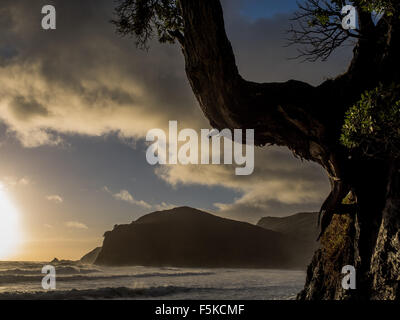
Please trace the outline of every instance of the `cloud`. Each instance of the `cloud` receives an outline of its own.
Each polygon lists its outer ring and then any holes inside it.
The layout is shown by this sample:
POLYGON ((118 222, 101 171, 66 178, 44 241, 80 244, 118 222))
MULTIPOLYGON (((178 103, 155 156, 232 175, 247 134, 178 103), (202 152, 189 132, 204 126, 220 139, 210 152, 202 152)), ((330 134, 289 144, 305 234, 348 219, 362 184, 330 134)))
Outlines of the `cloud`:
POLYGON ((1 179, 1 183, 2 182, 4 186, 8 187, 27 186, 31 184, 31 181, 29 177, 24 177, 20 178, 12 176, 6 176, 1 179))
POLYGON ((50 195, 46 196, 46 198, 47 200, 58 204, 63 203, 63 201, 64 201, 62 197, 58 195, 50 195))
POLYGON ((22 118, 22 119, 26 118, 28 119, 35 116, 46 116, 48 113, 46 108, 35 100, 33 97, 32 100, 28 100, 23 96, 15 96, 12 102, 11 103, 14 114, 17 118, 22 118))
POLYGON ((300 211, 317 210, 329 191, 329 184, 325 174, 317 165, 309 162, 301 162, 293 157, 289 157, 285 148, 272 147, 267 150, 256 149, 255 158, 255 172, 250 176, 239 177, 234 175, 234 168, 230 166, 178 166, 166 166, 157 168, 156 173, 160 178, 176 188, 191 185, 201 185, 211 187, 222 187, 237 191, 239 196, 231 203, 214 203, 217 213, 229 217, 253 222, 265 215, 281 216, 300 211))
POLYGON ((85 224, 77 221, 67 221, 69 222, 65 222, 65 226, 69 228, 82 229, 87 230, 88 228, 85 224))
POLYGON ((24 177, 20 179, 19 178, 18 184, 25 186, 29 185, 31 182, 29 178, 25 177, 24 177))
POLYGON ((142 200, 137 200, 131 195, 129 191, 125 190, 122 190, 117 193, 113 193, 107 186, 104 186, 102 190, 112 195, 114 199, 118 200, 119 201, 123 201, 133 205, 136 205, 143 208, 148 209, 156 210, 158 211, 170 209, 176 207, 176 205, 171 204, 164 202, 157 204, 152 205, 142 200))
POLYGON ((172 209, 177 207, 179 206, 163 202, 162 203, 155 205, 153 205, 153 209, 159 211, 167 210, 172 209))
POLYGON ((152 208, 152 206, 146 202, 142 200, 138 200, 134 199, 132 195, 126 190, 121 190, 119 193, 113 194, 113 197, 118 200, 127 202, 131 204, 135 205, 148 209, 152 208))
POLYGON ((167 127, 169 119, 179 119, 191 127, 197 126, 200 112, 196 104, 185 74, 183 59, 178 46, 164 46, 154 42, 152 49, 149 53, 135 49, 133 39, 121 39, 115 32, 114 27, 110 22, 113 10, 113 3, 109 1, 89 0, 84 2, 55 0, 53 5, 57 8, 58 25, 56 30, 50 32, 39 29, 37 25, 41 18, 41 14, 32 14, 32 6, 40 7, 41 1, 33 0, 30 4, 4 0, 0 12, 0 21, 5 21, 0 32, 0 37, 6 46, 13 49, 14 55, 4 60, 0 55, 0 118, 8 127, 8 132, 13 134, 25 147, 36 147, 42 145, 59 145, 63 143, 62 134, 74 134, 98 136, 111 132, 118 132, 122 138, 126 137, 143 138, 149 129, 159 127, 167 127))

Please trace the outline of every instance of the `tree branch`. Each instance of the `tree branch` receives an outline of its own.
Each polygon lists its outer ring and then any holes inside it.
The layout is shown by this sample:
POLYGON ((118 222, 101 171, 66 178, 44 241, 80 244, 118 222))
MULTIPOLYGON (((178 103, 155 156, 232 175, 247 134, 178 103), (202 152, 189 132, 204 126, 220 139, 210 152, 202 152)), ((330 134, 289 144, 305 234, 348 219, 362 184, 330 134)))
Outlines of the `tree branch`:
POLYGON ((303 158, 316 161, 324 166, 332 177, 338 177, 339 171, 333 159, 332 153, 337 143, 336 135, 332 135, 330 128, 334 128, 339 132, 346 107, 336 105, 335 100, 341 95, 333 91, 334 82, 330 81, 321 86, 317 87, 298 81, 293 80, 283 83, 256 83, 244 80, 238 72, 232 47, 226 35, 222 9, 219 0, 200 1, 196 0, 181 0, 181 10, 184 23, 184 29, 185 39, 183 49, 186 65, 186 70, 189 81, 203 111, 213 127, 220 129, 225 128, 250 128, 255 129, 256 145, 274 144, 288 147, 297 155, 303 158))
POLYGON ((326 61, 336 49, 340 47, 350 39, 358 39, 362 38, 361 32, 357 29, 351 31, 342 29, 342 15, 341 11, 343 3, 333 3, 327 0, 308 0, 303 3, 299 3, 299 9, 292 19, 292 23, 287 33, 291 36, 288 40, 288 45, 301 45, 302 49, 298 49, 299 55, 293 59, 303 58, 305 61, 314 62, 318 60, 326 61))

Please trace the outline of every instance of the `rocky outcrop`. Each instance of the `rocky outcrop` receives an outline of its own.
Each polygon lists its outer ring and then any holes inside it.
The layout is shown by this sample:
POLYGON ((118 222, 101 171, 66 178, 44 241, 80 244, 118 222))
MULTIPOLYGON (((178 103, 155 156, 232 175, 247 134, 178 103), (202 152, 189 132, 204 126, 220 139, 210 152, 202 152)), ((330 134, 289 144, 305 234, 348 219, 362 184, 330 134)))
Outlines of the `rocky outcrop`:
MULTIPOLYGON (((400 172, 395 166, 391 173, 385 197, 385 204, 381 216, 376 215, 377 224, 376 233, 370 232, 370 240, 359 241, 362 228, 366 229, 365 213, 375 214, 374 205, 379 198, 378 193, 371 197, 371 209, 362 211, 356 214, 339 214, 334 215, 331 223, 326 232, 321 239, 321 247, 314 256, 311 264, 308 268, 306 284, 304 290, 299 294, 298 299, 314 300, 329 299, 343 300, 347 299, 358 300, 400 300, 400 294, 400 181, 400 172), (342 268, 347 265, 354 266, 356 271, 356 290, 343 290, 341 283, 344 276, 341 272, 342 268), (365 247, 370 250, 371 255, 366 255, 365 247), (359 245, 364 243, 364 249, 359 245)), ((343 204, 356 204, 356 198, 350 196, 343 204)), ((374 231, 375 227, 370 229, 374 231)))
POLYGON ((298 299, 305 300, 333 300, 346 299, 350 298, 351 291, 344 291, 341 284, 344 276, 341 272, 343 267, 347 265, 355 265, 354 244, 354 239, 356 235, 356 231, 354 228, 354 218, 349 215, 334 215, 331 223, 322 237, 320 248, 316 251, 308 268, 306 282, 304 290, 298 295, 298 299))
POLYGON ((153 266, 203 267, 238 267, 261 268, 304 268, 308 262, 299 253, 299 248, 295 241, 286 235, 246 223, 222 218, 188 207, 183 207, 170 210, 151 213, 127 225, 116 225, 112 231, 106 231, 103 246, 95 262, 96 264, 114 266, 132 265, 153 266))
POLYGON ((372 288, 371 299, 384 300, 400 300, 400 215, 400 170, 397 170, 392 173, 391 180, 388 187, 388 197, 385 208, 383 212, 382 221, 379 231, 376 245, 371 262, 372 288))
POLYGON ((317 240, 319 234, 318 221, 318 213, 300 213, 286 217, 265 217, 260 220, 257 225, 266 229, 282 233, 293 239, 293 242, 297 243, 305 260, 311 261, 314 253, 319 247, 319 243, 317 240))
POLYGON ((86 264, 93 264, 97 258, 102 248, 101 247, 97 247, 82 257, 79 261, 80 262, 86 264))
POLYGON ((316 240, 319 234, 318 221, 318 212, 306 212, 304 213, 298 213, 290 216, 284 217, 265 217, 261 219, 257 224, 259 226, 271 230, 296 237, 300 240, 304 240, 309 241, 314 243, 318 243, 316 240))

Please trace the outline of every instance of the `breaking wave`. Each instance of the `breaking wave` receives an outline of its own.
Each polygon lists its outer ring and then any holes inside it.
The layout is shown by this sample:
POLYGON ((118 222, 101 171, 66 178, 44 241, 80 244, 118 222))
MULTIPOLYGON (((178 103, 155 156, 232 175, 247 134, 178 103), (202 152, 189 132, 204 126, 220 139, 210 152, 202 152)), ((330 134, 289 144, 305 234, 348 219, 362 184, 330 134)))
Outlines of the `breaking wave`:
MULTIPOLYGON (((88 274, 92 273, 101 272, 100 270, 94 269, 90 269, 80 268, 72 266, 69 266, 65 267, 58 267, 56 268, 57 274, 88 274)), ((0 278, 4 275, 34 275, 41 274, 41 269, 26 269, 15 268, 15 269, 0 270, 0 278)))
MULTIPOLYGON (((61 276, 57 276, 56 280, 61 282, 72 281, 86 281, 105 280, 109 280, 125 278, 138 278, 161 277, 183 277, 204 276, 211 275, 215 273, 209 272, 188 272, 184 273, 148 273, 138 274, 106 275, 81 275, 61 276)), ((40 274, 38 271, 31 271, 30 269, 28 273, 23 272, 18 274, 0 273, 0 284, 24 283, 27 282, 41 282, 44 275, 37 275, 40 274)), ((59 272, 57 269, 57 275, 59 272)))
POLYGON ((44 292, 8 292, 0 293, 0 300, 80 300, 103 299, 123 299, 146 298, 156 298, 176 294, 185 293, 193 291, 199 291, 210 290, 210 288, 197 288, 170 286, 159 286, 161 287, 139 288, 129 288, 125 287, 113 288, 109 287, 105 288, 81 290, 71 290, 44 292))
POLYGON ((155 272, 157 273, 146 273, 133 275, 131 276, 137 278, 156 277, 181 277, 200 276, 206 276, 216 274, 213 272, 184 272, 178 273, 180 272, 174 273, 159 273, 155 272))
MULTIPOLYGON (((5 276, 0 276, 0 284, 9 284, 29 282, 41 282, 44 275, 40 276, 22 275, 9 275, 5 276)), ((124 275, 102 276, 85 276, 78 275, 74 276, 66 276, 62 277, 58 276, 56 280, 61 282, 70 281, 79 281, 100 280, 105 280, 123 278, 129 277, 131 276, 124 275)))

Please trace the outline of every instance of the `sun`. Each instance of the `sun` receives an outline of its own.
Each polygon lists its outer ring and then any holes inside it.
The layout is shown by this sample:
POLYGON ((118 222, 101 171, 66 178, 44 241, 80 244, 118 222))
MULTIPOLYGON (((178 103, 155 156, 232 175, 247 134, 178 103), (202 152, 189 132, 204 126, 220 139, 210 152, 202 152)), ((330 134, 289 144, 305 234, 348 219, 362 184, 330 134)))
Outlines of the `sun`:
POLYGON ((0 182, 0 259, 6 259, 14 255, 18 245, 21 239, 20 236, 19 224, 18 213, 16 209, 10 200, 3 185, 0 182))

